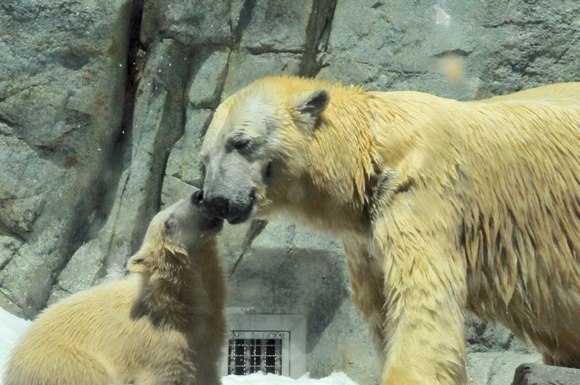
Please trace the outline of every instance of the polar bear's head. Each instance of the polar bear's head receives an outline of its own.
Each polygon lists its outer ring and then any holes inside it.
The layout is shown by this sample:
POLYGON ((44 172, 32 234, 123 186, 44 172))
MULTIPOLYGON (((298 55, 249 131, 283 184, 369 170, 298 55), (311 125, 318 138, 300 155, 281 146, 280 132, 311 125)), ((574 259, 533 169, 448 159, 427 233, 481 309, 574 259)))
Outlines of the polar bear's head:
POLYGON ((274 204, 279 205, 292 200, 292 184, 302 173, 309 163, 303 150, 322 118, 322 113, 328 105, 330 96, 325 82, 289 77, 272 77, 258 80, 229 98, 219 106, 205 136, 200 155, 203 175, 204 203, 212 215, 226 219, 233 224, 244 222, 255 214, 264 215, 274 204))
POLYGON ((141 247, 137 253, 130 258, 127 264, 128 270, 135 273, 152 274, 159 272, 169 272, 177 266, 189 264, 190 258, 194 258, 198 250, 202 252, 212 245, 215 240, 215 236, 222 226, 224 220, 209 216, 206 209, 201 204, 203 194, 201 190, 181 200, 156 214, 149 225, 141 247))

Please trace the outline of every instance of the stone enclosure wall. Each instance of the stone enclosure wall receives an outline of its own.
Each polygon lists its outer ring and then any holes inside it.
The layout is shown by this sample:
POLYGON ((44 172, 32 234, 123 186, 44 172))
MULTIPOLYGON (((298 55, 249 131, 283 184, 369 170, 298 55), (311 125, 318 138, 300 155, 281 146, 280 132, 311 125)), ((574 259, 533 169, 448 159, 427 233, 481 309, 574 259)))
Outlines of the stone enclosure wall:
MULTIPOLYGON (((119 270, 138 247, 150 218, 162 207, 189 193, 200 181, 197 160, 198 146, 215 108, 225 97, 257 78, 274 74, 294 74, 363 85, 368 90, 415 90, 463 100, 487 97, 547 83, 580 80, 580 3, 574 0, 394 0, 303 0, 299 1, 253 0, 1 0, 0 5, 0 305, 15 314, 31 319, 49 303, 99 282, 110 270, 119 270)), ((351 306, 343 253, 337 241, 278 220, 226 227, 220 243, 229 276, 229 306, 256 313, 305 314, 308 318, 308 369, 317 377, 341 369, 362 383, 372 383, 378 376, 366 328, 351 306)), ((467 326, 470 355, 470 374, 474 384, 499 384, 511 379, 516 363, 539 358, 518 342, 509 333, 470 319, 467 326)))

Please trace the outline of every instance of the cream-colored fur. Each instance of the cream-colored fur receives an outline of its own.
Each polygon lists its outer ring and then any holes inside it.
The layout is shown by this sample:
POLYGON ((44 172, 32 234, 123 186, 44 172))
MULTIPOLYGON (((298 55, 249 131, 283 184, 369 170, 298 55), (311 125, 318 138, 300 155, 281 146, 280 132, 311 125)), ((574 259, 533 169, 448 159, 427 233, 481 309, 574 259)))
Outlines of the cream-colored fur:
POLYGON ((206 172, 206 196, 235 196, 235 185, 220 189, 217 170, 251 171, 251 187, 244 186, 240 191, 251 191, 252 215, 263 218, 279 213, 301 224, 341 237, 345 248, 355 304, 369 324, 379 348, 384 354, 383 385, 466 384, 464 328, 464 308, 487 320, 501 322, 521 337, 527 337, 541 350, 547 363, 580 368, 580 83, 556 84, 480 101, 459 102, 416 92, 366 92, 357 87, 344 87, 317 80, 286 77, 261 78, 225 101, 217 110, 203 143, 202 158, 206 172), (228 143, 238 134, 251 136, 250 154, 226 165, 228 143))
POLYGON ((225 338, 224 303, 224 279, 216 250, 214 230, 206 231, 196 208, 187 200, 183 200, 154 216, 140 251, 129 260, 128 267, 133 273, 123 281, 95 287, 73 295, 52 306, 40 315, 13 350, 5 374, 4 385, 81 385, 134 384, 144 385, 181 384, 216 385, 220 383, 217 364, 225 338))

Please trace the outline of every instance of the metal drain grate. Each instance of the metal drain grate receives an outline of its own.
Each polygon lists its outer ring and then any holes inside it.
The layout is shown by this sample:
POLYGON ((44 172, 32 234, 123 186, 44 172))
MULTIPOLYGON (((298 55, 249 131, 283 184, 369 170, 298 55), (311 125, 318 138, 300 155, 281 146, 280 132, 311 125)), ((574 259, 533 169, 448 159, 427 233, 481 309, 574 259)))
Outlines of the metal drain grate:
POLYGON ((260 371, 274 374, 285 375, 289 375, 289 357, 288 346, 290 338, 290 333, 286 331, 280 331, 276 332, 270 331, 259 332, 255 331, 231 331, 228 346, 228 374, 245 375, 260 371))
POLYGON ((245 375, 260 371, 267 373, 272 373, 297 379, 306 373, 306 317, 302 315, 286 315, 252 314, 242 313, 240 309, 230 308, 227 312, 229 331, 228 342, 224 344, 220 372, 221 376, 234 375, 245 375))

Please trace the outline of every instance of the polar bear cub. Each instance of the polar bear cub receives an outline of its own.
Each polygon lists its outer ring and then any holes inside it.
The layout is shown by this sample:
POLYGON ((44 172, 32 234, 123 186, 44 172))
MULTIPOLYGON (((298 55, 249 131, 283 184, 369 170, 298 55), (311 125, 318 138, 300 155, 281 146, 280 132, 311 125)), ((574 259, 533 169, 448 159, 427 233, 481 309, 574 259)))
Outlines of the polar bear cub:
POLYGON ((131 274, 122 281, 95 287, 68 297, 45 310, 32 325, 12 351, 5 373, 4 385, 93 385, 116 384, 192 384, 219 385, 218 363, 225 337, 224 300, 225 294, 225 282, 216 247, 216 238, 223 221, 205 216, 201 206, 202 192, 198 192, 160 212, 152 219, 140 250, 129 259, 127 266, 131 274))

